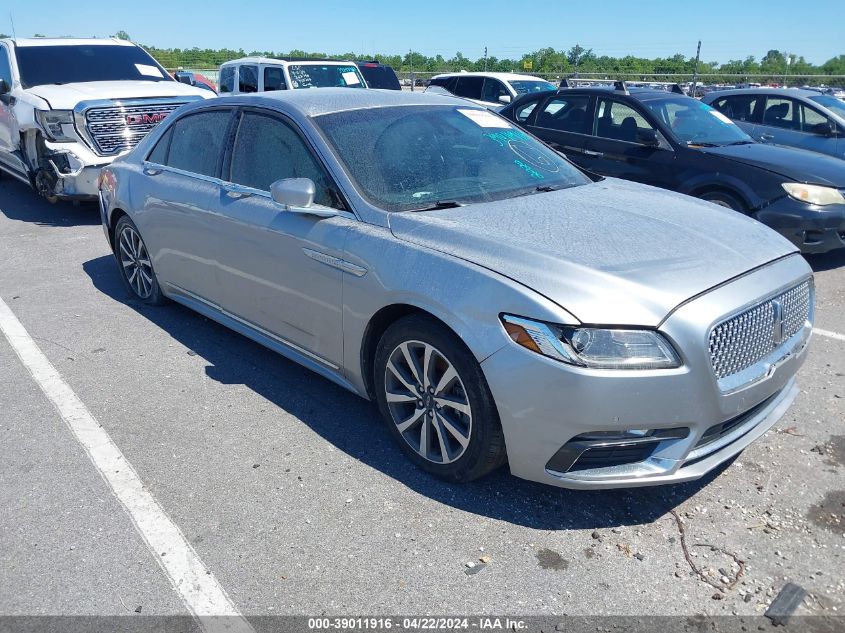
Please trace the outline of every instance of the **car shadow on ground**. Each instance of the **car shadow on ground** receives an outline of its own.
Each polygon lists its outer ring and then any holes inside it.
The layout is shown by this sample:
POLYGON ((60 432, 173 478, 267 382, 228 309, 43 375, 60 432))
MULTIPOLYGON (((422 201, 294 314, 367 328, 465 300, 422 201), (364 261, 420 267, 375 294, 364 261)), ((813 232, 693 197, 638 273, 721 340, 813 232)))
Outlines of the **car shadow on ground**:
POLYGON ((842 267, 845 267, 845 247, 825 253, 813 255, 805 255, 805 258, 812 268, 814 272, 819 272, 826 271, 842 267))
POLYGON ((225 384, 243 384, 285 411, 295 416, 338 449, 398 481, 419 494, 464 511, 537 529, 586 529, 651 523, 693 495, 719 475, 721 468, 696 482, 667 486, 605 491, 571 491, 525 481, 512 476, 505 467, 480 480, 462 485, 445 483, 417 469, 403 455, 384 426, 374 405, 242 336, 174 302, 162 307, 151 307, 133 299, 120 278, 113 257, 104 256, 84 263, 83 268, 97 289, 117 301, 128 305, 209 363, 205 373, 212 379, 225 384))
POLYGON ((61 201, 51 204, 23 183, 3 173, 0 177, 0 210, 7 218, 35 224, 39 226, 69 227, 73 226, 96 225, 101 223, 98 205, 94 202, 82 202, 77 204, 67 201, 61 201))

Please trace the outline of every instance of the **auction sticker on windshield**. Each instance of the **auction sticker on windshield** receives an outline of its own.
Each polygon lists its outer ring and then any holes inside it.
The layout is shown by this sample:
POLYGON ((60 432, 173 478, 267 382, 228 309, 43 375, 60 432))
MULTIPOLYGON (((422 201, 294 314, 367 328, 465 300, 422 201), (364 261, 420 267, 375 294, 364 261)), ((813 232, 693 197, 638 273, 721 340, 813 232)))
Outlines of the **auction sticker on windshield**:
POLYGON ((486 110, 463 109, 456 110, 465 116, 481 127, 488 128, 502 128, 507 129, 512 127, 509 122, 501 118, 486 110))
POLYGON ((138 71, 141 75, 161 78, 162 76, 161 71, 156 67, 151 65, 141 64, 136 63, 135 66, 138 71))
POLYGON ((342 72, 342 76, 347 85, 352 85, 361 83, 359 79, 355 72, 342 72))

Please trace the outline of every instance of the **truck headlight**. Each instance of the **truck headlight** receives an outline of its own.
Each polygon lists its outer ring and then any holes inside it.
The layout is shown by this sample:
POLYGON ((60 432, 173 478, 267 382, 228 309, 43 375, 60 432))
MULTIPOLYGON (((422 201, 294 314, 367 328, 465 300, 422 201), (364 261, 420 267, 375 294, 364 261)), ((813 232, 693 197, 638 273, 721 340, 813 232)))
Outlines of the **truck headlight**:
POLYGON ((823 206, 834 204, 845 204, 845 196, 836 188, 798 183, 783 183, 782 186, 789 196, 799 201, 814 205, 823 206))
POLYGON ((69 125, 71 129, 74 123, 73 112, 69 110, 52 110, 44 111, 38 110, 37 114, 39 122, 50 140, 57 142, 72 142, 76 140, 74 137, 69 135, 72 132, 65 127, 69 125))
POLYGON ((680 359, 670 343, 659 332, 652 330, 566 326, 556 325, 510 315, 502 315, 501 320, 508 335, 516 343, 532 351, 566 363, 587 368, 641 370, 675 368, 681 365, 680 359))

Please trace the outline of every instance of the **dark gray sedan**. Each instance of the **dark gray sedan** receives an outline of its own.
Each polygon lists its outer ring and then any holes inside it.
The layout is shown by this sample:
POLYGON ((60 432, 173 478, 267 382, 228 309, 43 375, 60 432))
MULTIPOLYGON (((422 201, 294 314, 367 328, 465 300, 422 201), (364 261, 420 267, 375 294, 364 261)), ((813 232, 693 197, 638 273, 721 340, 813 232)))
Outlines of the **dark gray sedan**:
MULTIPOLYGON (((777 422, 797 394, 795 375, 805 356, 813 319, 813 275, 792 244, 758 222, 712 204, 646 186, 587 175, 534 138, 492 112, 453 98, 398 92, 325 89, 223 98, 180 108, 129 154, 102 171, 100 194, 103 225, 121 275, 136 299, 152 304, 175 300, 253 339, 363 397, 374 400, 400 448, 421 468, 452 481, 470 481, 505 463, 520 477, 565 487, 584 488, 646 485, 696 479, 732 457, 777 422)), ((337 425, 349 423, 338 410, 337 425)))

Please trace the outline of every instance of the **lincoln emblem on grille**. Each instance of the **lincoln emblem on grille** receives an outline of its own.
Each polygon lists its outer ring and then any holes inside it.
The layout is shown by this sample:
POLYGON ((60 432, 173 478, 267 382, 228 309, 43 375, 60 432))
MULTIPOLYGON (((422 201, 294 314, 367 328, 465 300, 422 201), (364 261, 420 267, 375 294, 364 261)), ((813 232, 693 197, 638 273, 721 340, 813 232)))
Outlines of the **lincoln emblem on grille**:
POLYGON ((126 114, 126 122, 128 125, 141 124, 156 124, 161 122, 167 115, 167 113, 157 113, 149 114, 146 113, 142 114, 126 114))
POLYGON ((773 341, 775 346, 779 345, 782 343, 784 335, 784 321, 783 304, 780 299, 772 299, 773 317, 773 341))

